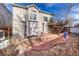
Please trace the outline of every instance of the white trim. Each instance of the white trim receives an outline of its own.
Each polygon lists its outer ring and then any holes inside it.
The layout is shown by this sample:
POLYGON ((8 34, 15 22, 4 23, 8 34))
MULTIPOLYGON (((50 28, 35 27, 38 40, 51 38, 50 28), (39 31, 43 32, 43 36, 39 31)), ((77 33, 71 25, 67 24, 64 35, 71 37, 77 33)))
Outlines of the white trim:
POLYGON ((53 13, 48 13, 50 12, 43 11, 40 9, 34 4, 29 5, 25 6, 14 4, 12 5, 16 7, 25 8, 26 9, 27 7, 27 9, 31 7, 36 7, 34 8, 38 9, 39 12, 47 14, 55 16, 54 15, 53 13))

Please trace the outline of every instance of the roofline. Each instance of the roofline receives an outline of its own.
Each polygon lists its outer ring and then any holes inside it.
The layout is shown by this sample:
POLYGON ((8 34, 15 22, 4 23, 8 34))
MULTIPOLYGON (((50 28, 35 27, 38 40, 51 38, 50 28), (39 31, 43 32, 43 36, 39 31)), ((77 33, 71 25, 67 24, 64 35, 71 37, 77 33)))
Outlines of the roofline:
POLYGON ((6 7, 3 3, 1 4, 12 16, 12 14, 6 7))
POLYGON ((33 7, 33 6, 40 11, 42 11, 34 4, 29 5, 25 6, 26 8, 33 7))
POLYGON ((32 5, 28 5, 26 6, 27 8, 35 6, 33 7, 36 7, 39 11, 40 12, 45 13, 50 15, 54 15, 54 14, 44 11, 40 10, 35 4, 30 4, 32 5))
POLYGON ((26 9, 27 8, 32 7, 33 6, 39 10, 39 12, 40 12, 51 15, 56 15, 45 11, 40 10, 35 4, 33 4, 25 6, 14 4, 13 5, 13 6, 26 9))
POLYGON ((11 5, 17 7, 27 9, 25 6, 14 4, 11 5))
POLYGON ((39 11, 39 12, 51 15, 55 16, 53 15, 56 15, 45 11, 40 10, 42 11, 39 11))

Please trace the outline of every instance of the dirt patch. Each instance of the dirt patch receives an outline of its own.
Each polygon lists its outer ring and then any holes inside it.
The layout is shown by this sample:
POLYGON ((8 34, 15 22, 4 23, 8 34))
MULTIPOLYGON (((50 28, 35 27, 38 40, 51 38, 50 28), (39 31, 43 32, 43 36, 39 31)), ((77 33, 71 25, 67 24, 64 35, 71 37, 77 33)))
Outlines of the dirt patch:
POLYGON ((51 48, 50 49, 37 51, 38 50, 32 50, 28 53, 24 55, 37 56, 79 56, 79 51, 77 43, 78 45, 78 38, 74 38, 76 39, 74 41, 73 38, 70 37, 68 41, 65 43, 60 43, 56 45, 51 48))
POLYGON ((10 55, 10 56, 14 55, 18 56, 19 55, 24 56, 22 55, 30 56, 28 55, 33 56, 56 56, 69 55, 67 56, 72 55, 79 55, 78 44, 77 45, 78 41, 79 40, 73 40, 69 35, 67 39, 68 39, 66 42, 63 36, 62 35, 64 34, 58 35, 60 36, 51 34, 47 34, 45 35, 44 35, 40 37, 41 39, 41 41, 36 40, 36 38, 33 38, 32 43, 33 41, 33 45, 30 44, 28 38, 24 39, 20 38, 21 37, 17 38, 13 38, 11 41, 11 42, 10 46, 6 47, 8 48, 0 49, 0 55, 7 55, 5 56, 10 55))

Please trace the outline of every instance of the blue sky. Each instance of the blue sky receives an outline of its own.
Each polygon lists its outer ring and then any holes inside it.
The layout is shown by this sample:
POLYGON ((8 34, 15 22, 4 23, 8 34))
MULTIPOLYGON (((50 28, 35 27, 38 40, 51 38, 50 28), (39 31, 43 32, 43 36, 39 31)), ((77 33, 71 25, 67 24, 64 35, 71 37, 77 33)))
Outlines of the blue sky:
MULTIPOLYGON (((55 14, 55 15, 54 19, 58 20, 62 20, 65 19, 66 16, 65 16, 69 8, 69 5, 71 4, 67 3, 35 3, 37 7, 39 7, 41 10, 49 12, 55 14)), ((70 13, 69 11, 69 16, 72 20, 72 17, 75 22, 73 23, 79 23, 79 4, 78 3, 74 3, 73 5, 72 3, 72 7, 70 13)), ((9 4, 6 5, 7 7, 10 11, 11 13, 12 11, 12 6, 9 4)), ((24 6, 32 4, 33 3, 19 3, 19 5, 23 5, 24 6)))

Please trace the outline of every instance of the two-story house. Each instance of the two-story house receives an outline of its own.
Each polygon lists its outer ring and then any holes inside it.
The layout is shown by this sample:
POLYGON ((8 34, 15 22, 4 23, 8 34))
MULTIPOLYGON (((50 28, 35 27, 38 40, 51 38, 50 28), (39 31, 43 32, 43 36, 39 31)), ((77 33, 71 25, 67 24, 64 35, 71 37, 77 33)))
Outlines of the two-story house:
POLYGON ((18 35, 22 37, 26 36, 39 35, 42 33, 48 33, 49 32, 48 23, 51 19, 52 20, 54 15, 52 14, 41 10, 34 4, 26 6, 17 5, 13 4, 13 35, 18 35))

